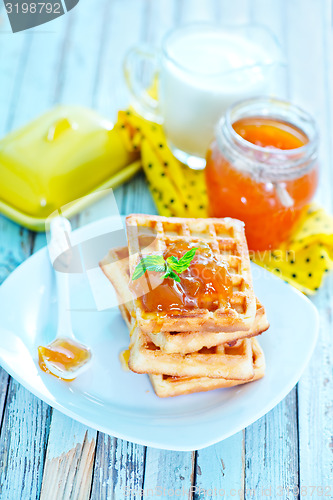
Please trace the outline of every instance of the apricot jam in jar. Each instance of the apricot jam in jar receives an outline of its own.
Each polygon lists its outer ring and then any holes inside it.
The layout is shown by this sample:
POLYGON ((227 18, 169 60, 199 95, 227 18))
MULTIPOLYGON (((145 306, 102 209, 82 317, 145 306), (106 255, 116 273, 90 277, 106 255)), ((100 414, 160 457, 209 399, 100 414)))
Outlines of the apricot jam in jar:
POLYGON ((258 98, 240 102, 231 107, 217 125, 216 136, 207 153, 207 162, 205 172, 210 208, 210 215, 214 217, 232 217, 244 221, 249 248, 253 250, 262 250, 275 248, 288 239, 295 225, 301 216, 306 206, 314 196, 318 181, 318 164, 317 160, 318 138, 317 129, 314 121, 306 112, 287 102, 269 98, 258 98))

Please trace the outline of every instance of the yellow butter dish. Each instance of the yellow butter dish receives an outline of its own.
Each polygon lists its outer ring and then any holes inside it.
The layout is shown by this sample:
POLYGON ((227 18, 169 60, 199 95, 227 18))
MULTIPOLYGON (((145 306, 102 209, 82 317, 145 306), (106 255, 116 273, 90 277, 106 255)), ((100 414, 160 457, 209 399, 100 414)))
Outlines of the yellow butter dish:
POLYGON ((83 107, 73 106, 58 106, 22 128, 11 133, 0 141, 0 212, 20 224, 37 231, 45 231, 45 219, 56 210, 68 204, 70 213, 66 213, 66 208, 62 211, 64 216, 71 216, 86 207, 82 199, 85 195, 118 185, 132 177, 142 167, 138 152, 129 150, 118 128, 94 111, 83 107))

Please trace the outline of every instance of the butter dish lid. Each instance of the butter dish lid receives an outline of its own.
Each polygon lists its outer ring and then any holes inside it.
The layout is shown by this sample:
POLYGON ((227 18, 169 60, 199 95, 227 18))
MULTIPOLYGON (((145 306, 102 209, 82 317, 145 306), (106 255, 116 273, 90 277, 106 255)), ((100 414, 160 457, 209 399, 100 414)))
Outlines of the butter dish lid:
POLYGON ((45 227, 45 219, 56 210, 66 205, 71 207, 69 216, 84 208, 83 197, 88 194, 106 188, 114 187, 127 180, 139 170, 140 164, 138 153, 129 151, 124 142, 116 126, 93 110, 77 106, 57 106, 20 129, 12 132, 0 141, 0 211, 13 220, 32 229, 44 231, 45 227))

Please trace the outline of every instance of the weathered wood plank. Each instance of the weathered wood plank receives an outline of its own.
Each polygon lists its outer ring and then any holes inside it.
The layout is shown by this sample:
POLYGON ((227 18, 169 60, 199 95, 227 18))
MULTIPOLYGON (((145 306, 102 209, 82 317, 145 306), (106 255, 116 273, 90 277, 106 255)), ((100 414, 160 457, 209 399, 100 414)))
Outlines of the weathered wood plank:
MULTIPOLYGON (((329 97, 327 90, 323 91, 323 85, 328 86, 322 79, 322 59, 329 63, 327 55, 323 54, 319 36, 329 36, 326 28, 318 29, 318 17, 322 12, 317 2, 290 2, 284 18, 278 16, 281 3, 275 0, 255 1, 255 18, 259 19, 258 12, 263 12, 261 19, 273 27, 281 22, 278 33, 286 29, 289 58, 293 62, 290 96, 311 111, 320 120, 324 147, 322 158, 325 165, 332 164, 332 156, 328 148, 331 125, 328 115, 333 112, 331 105, 327 104, 329 97), (307 58, 299 57, 306 52, 307 58), (309 21, 303 22, 305 14, 309 21), (317 37, 308 35, 317 32, 317 37)), ((331 451, 332 419, 330 412, 332 385, 331 305, 333 300, 326 287, 315 300, 321 310, 322 322, 321 340, 317 347, 316 355, 299 385, 300 464, 301 485, 305 486, 310 483, 324 485, 332 475, 332 455, 331 451)), ((297 453, 293 453, 292 446, 297 446, 296 395, 294 390, 284 402, 258 423, 246 430, 246 449, 247 467, 245 488, 270 486, 269 482, 273 478, 273 486, 293 486, 293 474, 297 472, 296 461, 297 453), (283 442, 288 435, 287 444, 283 442)), ((173 454, 149 450, 145 481, 143 474, 144 449, 100 434, 96 459, 92 498, 124 498, 124 487, 129 486, 134 490, 149 484, 156 484, 159 477, 157 469, 159 463, 171 463, 173 454)), ((108 16, 104 16, 104 44, 99 50, 99 62, 95 64, 91 54, 88 58, 90 71, 98 71, 99 77, 84 83, 78 102, 85 103, 85 96, 94 93, 93 102, 100 110, 116 109, 119 103, 115 95, 120 81, 121 71, 120 62, 123 56, 124 41, 129 35, 135 42, 138 38, 135 30, 141 23, 136 16, 141 8, 127 16, 132 7, 136 9, 134 2, 126 9, 123 1, 113 0, 105 9, 112 17, 112 23, 108 27, 108 16)), ((243 483, 239 473, 242 469, 236 466, 242 446, 233 442, 236 436, 225 442, 197 453, 197 484, 206 487, 220 484, 226 490, 243 483), (219 463, 221 456, 225 465, 225 477, 220 474, 219 463)), ((14 234, 5 221, 4 225, 9 242, 0 261, 5 264, 4 276, 30 252, 30 241, 25 231, 21 236, 14 234), (23 250, 17 243, 23 236, 23 250), (13 257, 10 262, 8 251, 13 250, 13 257)), ((128 198, 121 202, 121 209, 124 213, 132 211, 155 211, 153 204, 149 200, 143 177, 139 177, 134 184, 121 189, 128 198)), ((240 13, 245 20, 248 16, 240 1, 228 2, 207 2, 213 15, 219 12, 221 23, 226 19, 238 21, 240 13)), ((13 483, 8 499, 27 498, 30 476, 19 476, 17 469, 20 460, 14 458, 14 470, 9 477, 13 483), (16 491, 22 485, 23 496, 19 497, 16 491)), ((332 208, 331 201, 332 175, 326 167, 320 190, 320 197, 327 206, 332 208)), ((14 436, 23 422, 21 410, 14 405, 6 409, 4 425, 19 418, 13 426, 14 436)), ((65 70, 60 72, 57 95, 71 99, 65 70)), ((22 452, 23 447, 33 442, 24 439, 26 428, 24 423, 20 443, 14 440, 8 449, 12 454, 16 442, 21 456, 27 458, 22 452)), ((7 88, 12 90, 14 81, 10 73, 20 66, 11 65, 7 58, 7 88)), ((54 421, 51 428, 50 451, 56 443, 56 427, 54 421)), ((25 116, 32 116, 35 97, 26 106, 25 116)), ((15 111, 9 123, 18 123, 25 117, 15 111)), ((25 82, 31 81, 30 63, 25 67, 25 82)), ((147 31, 147 40, 158 31, 158 21, 156 26, 147 31)), ((179 13, 184 11, 177 4, 173 16, 179 22, 179 13)), ((39 492, 40 474, 32 487, 34 493, 39 492)), ((47 105, 48 96, 42 95, 40 109, 47 105)), ((196 12, 189 17, 199 20, 206 19, 196 12)), ((15 393, 16 397, 21 397, 21 392, 11 387, 10 394, 15 393)), ((0 443, 8 443, 9 435, 2 435, 0 443)), ((145 7, 156 13, 156 3, 147 7, 148 1, 145 7)), ((168 468, 162 478, 168 485, 168 468)), ((43 236, 37 238, 35 248, 42 242, 43 236)), ((31 40, 31 47, 37 44, 35 35, 31 40)), ((63 46, 63 58, 67 57, 67 48, 63 46)), ((2 446, 1 459, 7 460, 2 446)), ((95 29, 101 25, 96 18, 95 29)), ((21 99, 28 100, 22 92, 21 99)), ((43 452, 33 455, 43 457, 43 452)), ((5 98, 3 109, 8 105, 5 98)), ((5 485, 9 487, 10 482, 6 480, 5 485)), ((97 46, 94 41, 94 55, 97 46)), ((45 61, 44 69, 49 67, 45 61)), ((120 95, 126 96, 121 89, 120 95)), ((94 216, 99 214, 93 210, 94 216)), ((332 288, 332 280, 328 285, 332 288)), ((191 1, 190 9, 194 8, 191 1)))
POLYGON ((70 25, 70 45, 66 46, 62 69, 62 81, 58 91, 57 99, 63 102, 73 104, 78 104, 88 106, 92 105, 98 71, 100 50, 101 50, 101 32, 102 28, 105 24, 105 12, 108 2, 105 0, 94 0, 93 7, 87 3, 80 4, 68 14, 70 25))
MULTIPOLYGON (((106 16, 103 37, 104 42, 100 57, 99 74, 95 97, 95 104, 99 110, 115 119, 117 110, 128 106, 129 96, 124 81, 122 66, 122 62, 126 52, 132 45, 142 41, 145 32, 144 15, 146 13, 144 1, 130 0, 126 4, 118 0, 113 0, 105 14, 106 16)), ((96 500, 103 499, 123 499, 126 492, 127 498, 136 499, 141 498, 141 491, 143 484, 145 453, 144 447, 99 433, 96 450, 95 466, 91 498, 96 500)), ((126 214, 133 210, 133 201, 147 203, 147 188, 141 175, 127 184, 115 190, 115 194, 120 214, 126 214)), ((87 218, 96 219, 100 214, 98 207, 92 207, 80 217, 81 222, 86 222, 87 218)), ((98 203, 99 208, 103 206, 103 200, 98 203)))
POLYGON ((244 479, 245 445, 245 433, 242 431, 221 442, 207 448, 197 451, 194 499, 205 498, 209 497, 211 491, 213 499, 215 497, 229 498, 233 496, 241 499, 244 498, 244 479))
POLYGON ((228 0, 215 0, 215 8, 216 18, 215 20, 223 25, 238 25, 247 24, 249 21, 250 6, 253 0, 235 0, 231 2, 228 0))
MULTIPOLYGON (((101 44, 99 52, 97 69, 96 73, 94 90, 92 98, 92 105, 104 115, 108 117, 114 122, 117 120, 117 113, 119 109, 126 109, 130 101, 130 96, 124 79, 123 70, 123 62, 125 55, 129 48, 138 43, 143 41, 146 36, 142 21, 143 15, 147 10, 147 6, 145 0, 126 0, 126 6, 122 0, 108 0, 105 5, 103 25, 101 31, 101 44)), ((127 191, 127 186, 119 186, 114 192, 120 213, 124 214, 126 205, 125 198, 127 191)), ((131 182, 142 184, 142 181, 135 179, 131 182)))
POLYGON ((194 483, 195 467, 195 452, 177 452, 155 449, 151 448, 147 448, 144 482, 143 486, 145 498, 156 498, 160 497, 165 498, 177 497, 186 498, 191 498, 192 494, 192 487, 194 483))
POLYGON ((16 224, 3 216, 0 216, 0 283, 2 283, 14 269, 30 255, 31 247, 31 236, 28 230, 21 228, 16 224))
POLYGON ((29 500, 38 499, 41 485, 44 460, 49 428, 49 424, 51 413, 50 407, 34 396, 12 378, 10 381, 0 440, 0 499, 5 500, 29 500))
POLYGON ((180 15, 182 23, 199 22, 213 22, 216 18, 216 4, 215 0, 181 0, 181 8, 180 15))
MULTIPOLYGON (((126 52, 136 44, 148 41, 150 30, 148 22, 151 7, 153 12, 157 11, 155 6, 150 7, 150 3, 143 0, 127 0, 126 4, 120 0, 113 0, 110 5, 106 26, 106 33, 104 37, 104 49, 102 53, 99 74, 99 82, 96 91, 96 105, 99 110, 115 119, 118 109, 125 109, 131 100, 125 84, 122 65, 126 52)), ((135 210, 130 206, 134 201, 137 211, 147 211, 147 213, 155 213, 155 207, 142 174, 139 174, 130 182, 115 190, 115 194, 120 214, 127 214, 135 210)))
POLYGON ((296 391, 292 390, 289 394, 277 407, 251 426, 246 429, 245 455, 245 487, 246 497, 251 498, 251 492, 255 492, 256 497, 265 496, 288 498, 294 498, 289 495, 291 490, 298 487, 298 434, 296 413, 297 403, 296 391))
POLYGON ((130 184, 124 185, 124 197, 122 201, 121 208, 120 212, 125 215, 132 213, 139 213, 156 214, 156 208, 147 186, 145 178, 143 174, 139 172, 135 177, 130 184))
MULTIPOLYGON (((320 317, 320 330, 318 343, 311 361, 298 386, 299 418, 300 480, 301 495, 311 495, 318 498, 322 495, 333 497, 332 479, 333 469, 333 382, 332 374, 333 364, 333 343, 332 339, 333 323, 332 311, 333 297, 333 278, 329 275, 325 288, 321 290, 313 300, 319 311, 320 317)), ((333 82, 332 56, 330 50, 332 46, 331 9, 331 2, 307 2, 306 15, 297 16, 297 5, 291 3, 287 8, 289 49, 290 56, 295 73, 292 83, 292 89, 300 105, 304 106, 316 119, 320 129, 321 147, 321 180, 318 192, 318 201, 332 211, 333 207, 332 176, 333 155, 332 144, 332 125, 333 103, 331 93, 333 82), (291 34, 291 25, 298 36, 291 34), (306 58, 299 57, 300 52, 306 54, 306 58)))
MULTIPOLYGON (((31 241, 30 233, 4 217, 0 215, 0 285, 16 267, 30 255, 31 241)), ((6 452, 5 448, 8 444, 6 438, 10 432, 7 426, 8 418, 3 417, 6 402, 7 406, 9 402, 8 392, 12 395, 17 385, 9 384, 10 376, 0 367, 0 420, 1 424, 0 447, 0 457, 2 452, 6 452)), ((15 434, 15 428, 11 430, 15 434)), ((0 460, 0 469, 1 467, 1 458, 0 460)), ((18 434, 18 429, 16 429, 18 434)))
POLYGON ((95 448, 97 432, 67 417, 58 411, 54 410, 53 412, 47 449, 40 500, 56 500, 60 499, 73 500, 79 499, 84 500, 89 499, 90 497, 95 448))
POLYGON ((288 56, 288 50, 286 32, 286 17, 285 10, 279 0, 252 0, 249 3, 249 22, 264 26, 276 37, 277 42, 279 45, 286 64, 280 65, 274 76, 274 80, 271 86, 271 92, 278 97, 284 99, 290 99, 288 56))
MULTIPOLYGON (((10 130, 17 105, 18 97, 20 93, 27 55, 30 49, 31 39, 25 32, 16 37, 11 33, 7 18, 3 12, 3 23, 1 33, 0 55, 1 59, 0 86, 1 90, 0 101, 1 110, 0 123, 0 135, 4 134, 10 130)), ((5 472, 9 469, 20 463, 21 448, 13 443, 23 441, 24 428, 20 439, 18 427, 15 427, 22 413, 15 410, 14 395, 17 386, 12 380, 9 384, 10 378, 4 370, 0 367, 0 421, 2 421, 0 443, 0 461, 3 474, 0 482, 3 483, 3 494, 0 493, 1 498, 15 498, 10 496, 11 481, 19 491, 20 483, 17 471, 12 474, 5 472), (13 428, 9 433, 9 422, 12 422, 13 428), (4 415, 4 406, 6 402, 7 408, 4 415)), ((0 215, 0 284, 24 260, 30 255, 31 247, 31 238, 30 233, 4 217, 0 215)), ((31 468, 35 463, 37 483, 31 484, 32 496, 38 488, 39 472, 38 464, 43 456, 42 445, 43 434, 38 436, 36 449, 42 452, 31 461, 27 460, 26 469, 31 468)), ((37 405, 36 398, 28 401, 26 406, 34 407, 37 405)), ((46 414, 46 408, 39 402, 42 409, 41 416, 46 414)), ((22 393, 16 396, 22 401, 22 393)), ((31 423, 29 417, 23 416, 31 423)), ((29 440, 32 446, 33 441, 29 440)))
MULTIPOLYGON (((241 458, 244 452, 244 442, 242 433, 238 433, 236 436, 224 442, 197 452, 196 463, 195 477, 193 485, 194 489, 194 498, 199 498, 204 497, 204 492, 216 488, 217 490, 224 489, 228 491, 234 488, 242 491, 244 482, 244 460, 234 460, 233 457, 241 458)), ((222 24, 231 24, 229 23, 242 24, 248 20, 248 4, 247 0, 239 0, 234 2, 218 1, 203 2, 199 0, 195 2, 191 2, 183 0, 181 4, 180 15, 181 22, 205 21, 214 22, 218 22, 222 24)), ((166 481, 170 472, 165 471, 166 481)))
MULTIPOLYGON (((148 35, 147 24, 143 20, 143 16, 150 12, 144 2, 128 2, 127 6, 118 1, 112 1, 109 13, 109 23, 105 40, 108 48, 102 55, 103 63, 100 67, 100 84, 97 88, 97 104, 104 114, 107 108, 114 117, 118 108, 127 106, 129 97, 123 83, 122 62, 124 56, 129 47, 143 40, 147 40, 148 35), (113 97, 114 101, 110 102, 113 97)), ((125 491, 129 498, 141 498, 141 490, 143 486, 144 464, 144 448, 140 446, 110 437, 103 434, 99 434, 96 452, 95 468, 92 495, 92 499, 117 498, 124 498, 125 491)), ((120 214, 125 214, 133 211, 154 212, 155 208, 142 175, 140 175, 130 183, 115 192, 120 214)), ((94 207, 90 207, 88 217, 95 217, 100 212, 94 207)), ((86 222, 87 214, 82 214, 80 221, 86 222)), ((102 206, 103 200, 97 205, 102 206)))
MULTIPOLYGON (((326 42, 323 43, 322 37, 329 36, 329 17, 324 12, 324 3, 307 2, 306 11, 302 2, 289 2, 284 11, 283 23, 285 28, 285 45, 289 62, 290 77, 289 82, 289 98, 309 110, 319 123, 323 147, 322 156, 326 165, 322 172, 322 180, 319 190, 319 200, 328 206, 331 199, 331 184, 327 166, 332 163, 332 157, 327 150, 330 143, 331 125, 326 121, 330 114, 329 97, 324 80, 329 61, 324 62, 326 42), (314 36, 309 37, 308 33, 313 31, 314 36), (306 59, 300 55, 306 53, 306 59)), ((329 448, 332 434, 332 417, 329 410, 332 400, 331 378, 332 362, 330 355, 332 348, 328 330, 332 329, 330 308, 331 300, 327 287, 315 300, 321 312, 324 331, 320 336, 325 338, 320 342, 310 365, 298 386, 300 467, 300 486, 305 487, 311 485, 322 486, 331 474, 332 468, 332 455, 329 448)), ((291 477, 288 483, 285 477, 281 477, 281 485, 297 492, 298 482, 291 477)), ((295 435, 294 421, 289 429, 287 445, 291 449, 290 428, 295 435)), ((283 494, 287 495, 287 488, 283 494)), ((294 468, 297 464, 291 463, 294 468)))
MULTIPOLYGON (((244 442, 243 433, 239 433, 229 439, 212 447, 197 452, 194 485, 194 498, 204 498, 210 495, 210 490, 214 491, 225 490, 227 497, 229 496, 229 492, 234 489, 238 492, 243 492, 244 482, 244 442)), ((218 22, 223 25, 236 24, 240 24, 248 22, 248 0, 237 0, 234 2, 223 1, 209 2, 203 2, 199 0, 195 2, 182 1, 181 22, 205 21, 218 22)), ((164 472, 168 477, 168 471, 164 472)))
POLYGON ((0 138, 11 129, 12 115, 16 108, 16 102, 21 89, 22 76, 26 63, 27 56, 30 50, 30 36, 25 33, 18 33, 17 36, 12 34, 7 16, 4 12, 1 17, 2 25, 0 31, 1 40, 0 49, 1 70, 0 75, 0 86, 1 90, 0 97, 0 108, 2 111, 0 118, 0 138))
MULTIPOLYGON (((100 14, 99 20, 104 23, 96 22, 94 26, 96 33, 92 34, 89 26, 89 17, 86 12, 83 17, 76 21, 77 33, 77 41, 73 34, 73 47, 77 48, 67 56, 67 65, 76 67, 75 74, 72 79, 68 71, 66 75, 61 98, 71 102, 72 97, 83 104, 96 106, 105 115, 115 117, 115 111, 121 105, 117 101, 117 89, 123 88, 122 59, 129 45, 136 42, 141 33, 142 2, 131 2, 131 12, 123 2, 104 0, 99 4, 100 14), (72 80, 78 82, 89 75, 89 81, 84 84, 75 98, 74 94, 76 90, 71 85, 72 80), (84 31, 84 22, 91 35, 86 40, 82 41, 82 31, 84 31), (88 60, 80 60, 84 54, 90 50, 88 60), (95 41, 91 47, 90 40, 91 36, 95 36, 95 41)), ((144 459, 144 448, 137 445, 113 438, 100 433, 97 440, 94 475, 92 490, 92 498, 124 498, 124 488, 137 489, 141 491, 144 459)), ((108 215, 105 211, 108 201, 102 200, 95 205, 90 207, 72 221, 74 226, 84 224, 108 215)), ((123 214, 121 204, 126 186, 116 190, 115 194, 119 207, 119 211, 123 214)), ((132 498, 139 498, 140 494, 133 493, 132 498)), ((121 90, 119 96, 127 94, 121 90)))
MULTIPOLYGON (((78 12, 76 19, 72 23, 74 31, 71 36, 72 46, 71 50, 64 59, 69 70, 63 72, 61 83, 58 87, 58 97, 69 102, 77 102, 87 105, 91 105, 96 97, 94 93, 99 91, 99 86, 95 76, 98 68, 98 59, 102 45, 105 41, 104 33, 100 33, 102 15, 96 18, 96 22, 91 29, 89 16, 87 10, 78 12), (92 47, 89 38, 82 40, 82 32, 88 31, 95 41, 92 47), (85 80, 84 85, 80 84, 80 80, 85 80), (89 57, 85 58, 86 52, 89 52, 89 57), (78 93, 77 86, 81 85, 78 93)), ((52 491, 59 491, 71 498, 87 497, 92 474, 92 466, 94 454, 96 431, 89 431, 93 439, 89 444, 88 454, 84 454, 84 448, 77 449, 72 447, 70 451, 53 459, 49 459, 49 451, 56 447, 60 450, 66 445, 67 434, 59 433, 59 425, 70 430, 69 437, 72 433, 71 426, 75 426, 76 431, 82 438, 87 432, 85 426, 74 422, 67 417, 57 415, 56 421, 52 419, 48 449, 48 453, 43 480, 42 497, 48 498, 52 491), (77 479, 83 470, 87 478, 84 490, 77 490, 81 482, 77 479), (67 478, 64 484, 61 476, 65 473, 67 478), (71 491, 71 481, 75 482, 71 491), (75 472, 78 465, 80 470, 75 472)), ((72 222, 75 229, 80 218, 84 224, 90 222, 96 218, 96 209, 100 217, 104 212, 100 206, 90 208, 79 217, 74 218, 72 222)), ((106 12, 105 8, 107 4, 104 0, 97 6, 101 14, 106 12)), ((41 234, 36 239, 36 248, 46 241, 41 234)), ((105 27, 109 32, 109 27, 104 19, 105 27)), ((101 75, 103 69, 99 67, 101 75)))
MULTIPOLYGON (((54 494, 54 498, 81 498, 89 498, 91 486, 97 436, 97 432, 57 412, 51 422, 46 462, 43 479, 41 498, 50 498, 54 494), (71 445, 67 448, 68 440, 71 445)), ((104 21, 104 15, 107 4, 106 0, 100 0, 94 3, 94 16, 91 16, 91 11, 88 5, 79 6, 70 13, 71 17, 68 21, 70 30, 66 38, 70 37, 70 46, 65 48, 62 57, 63 64, 60 78, 57 83, 54 94, 56 99, 65 102, 91 106, 93 102, 96 89, 96 74, 98 70, 100 49, 103 41, 101 31, 104 21), (89 37, 83 37, 82 33, 89 33, 89 37)), ((36 249, 45 241, 43 236, 39 235, 36 239, 36 249)), ((72 220, 73 228, 77 227, 79 220, 79 215, 72 220)), ((85 222, 89 222, 94 219, 88 213, 85 222)))
POLYGON ((290 70, 290 98, 297 104, 303 107, 315 118, 319 127, 320 137, 320 162, 321 174, 317 197, 321 204, 330 208, 332 188, 330 172, 332 163, 332 138, 331 97, 332 81, 328 81, 330 77, 329 71, 332 66, 332 58, 330 50, 330 39, 331 35, 329 2, 318 2, 308 1, 306 11, 300 9, 303 2, 299 1, 288 3, 285 13, 286 29, 286 40, 290 70))
POLYGON ((96 90, 94 94, 94 106, 102 113, 114 120, 116 120, 118 109, 126 109, 129 102, 129 95, 123 74, 123 59, 128 49, 142 40, 144 29, 142 21, 145 4, 144 0, 126 0, 126 4, 121 0, 108 0, 108 9, 104 12, 104 24, 102 34, 102 43, 99 56, 98 74, 96 76, 96 90))
MULTIPOLYGON (((17 498, 38 498, 40 492, 46 447, 50 421, 51 409, 16 383, 11 382, 10 392, 12 403, 10 408, 7 404, 5 417, 1 437, 1 449, 5 457, 11 457, 10 466, 10 472, 5 468, 6 475, 2 499, 8 492, 8 498, 14 499, 17 491, 17 498), (29 432, 32 425, 31 420, 35 420, 35 425, 39 426, 39 438, 29 432), (30 420, 26 417, 25 408, 30 409, 30 420), (38 443, 41 438, 41 446, 34 446, 34 439, 38 443), (17 442, 10 437, 20 435, 17 442), (27 465, 22 468, 22 462, 27 465), (30 475, 34 475, 33 481, 30 475)), ((21 92, 16 91, 15 106, 10 106, 11 119, 6 121, 13 126, 18 126, 33 118, 39 113, 46 110, 53 102, 57 80, 56 75, 62 55, 63 39, 66 35, 66 23, 60 18, 52 23, 54 31, 45 33, 38 28, 29 33, 29 51, 25 55, 26 59, 22 67, 20 75, 15 77, 20 82, 14 88, 20 88, 21 92)), ((11 252, 22 252, 22 248, 27 247, 24 257, 13 262, 15 266, 30 254, 32 247, 32 241, 28 232, 22 230, 14 224, 7 221, 6 226, 9 233, 5 241, 11 252)), ((10 256, 6 255, 5 261, 7 265, 12 265, 10 256)), ((3 465, 7 467, 5 460, 3 465)))
POLYGON ((25 58, 24 72, 16 79, 20 81, 20 92, 16 94, 16 103, 12 113, 11 125, 13 129, 24 125, 49 109, 54 101, 54 96, 57 83, 57 74, 61 61, 64 39, 68 40, 67 25, 64 17, 60 17, 50 23, 50 31, 45 32, 45 27, 38 27, 29 32, 30 49, 25 58))
POLYGON ((144 470, 145 448, 141 446, 123 440, 117 439, 99 432, 98 439, 91 496, 91 500, 121 500, 125 498, 132 500, 141 500, 142 496, 144 470))
MULTIPOLYGON (((191 488, 194 482, 194 476, 195 452, 175 452, 151 448, 147 448, 145 463, 144 480, 143 486, 144 492, 144 498, 168 498, 179 495, 184 498, 191 498, 191 488)), ((149 2, 150 7, 146 13, 146 27, 143 40, 151 46, 159 48, 162 40, 166 33, 176 24, 183 21, 182 4, 178 12, 176 2, 149 2)), ((133 212, 156 213, 156 209, 149 192, 143 175, 139 175, 135 186, 127 186, 125 213, 133 212)), ((192 12, 196 12, 196 5, 192 5, 192 12)))
POLYGON ((333 326, 332 296, 333 284, 333 277, 329 275, 325 289, 321 290, 313 301, 320 311, 320 326, 319 339, 313 356, 310 363, 298 385, 299 423, 300 484, 300 488, 310 496, 311 486, 315 487, 312 495, 319 498, 321 494, 320 488, 324 488, 324 494, 329 498, 333 498, 333 489, 332 485, 333 469, 333 380, 332 372, 333 362, 333 342, 332 338, 333 326))
MULTIPOLYGON (((270 488, 274 498, 280 494, 284 498, 288 498, 288 487, 298 486, 298 441, 297 418, 297 395, 295 387, 288 396, 272 411, 246 430, 245 450, 246 448, 245 492, 250 499, 252 490, 258 496, 270 488)), ((250 18, 252 22, 264 25, 276 36, 284 51, 288 63, 290 64, 286 34, 285 9, 281 2, 274 0, 254 0, 250 5, 250 18)), ((282 97, 292 98, 289 92, 290 83, 289 81, 293 74, 294 68, 290 65, 288 74, 282 74, 275 92, 282 97)))
POLYGON ((144 31, 143 36, 143 40, 153 47, 160 48, 162 40, 167 32, 173 28, 177 23, 176 15, 178 15, 177 8, 178 0, 160 0, 156 2, 152 2, 148 0, 146 5, 150 8, 147 9, 147 19, 148 17, 147 27, 144 31))
POLYGON ((295 387, 288 396, 273 410, 245 430, 245 449, 246 453, 245 462, 245 485, 244 490, 249 496, 255 492, 257 496, 264 491, 272 492, 273 496, 282 496, 294 487, 298 488, 299 477, 298 462, 299 464, 298 448, 297 405, 297 392, 295 387))
POLYGON ((7 393, 8 388, 9 376, 6 371, 0 368, 0 419, 2 419, 2 417, 6 401, 7 393))

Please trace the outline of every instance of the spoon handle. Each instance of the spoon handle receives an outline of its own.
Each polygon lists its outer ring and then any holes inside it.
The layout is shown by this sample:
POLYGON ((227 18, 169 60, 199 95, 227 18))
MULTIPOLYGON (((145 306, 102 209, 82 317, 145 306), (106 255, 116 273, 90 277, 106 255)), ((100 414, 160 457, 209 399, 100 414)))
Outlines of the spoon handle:
POLYGON ((70 304, 69 284, 68 273, 71 257, 71 247, 70 243, 71 225, 69 221, 64 217, 60 216, 53 219, 50 226, 51 237, 49 245, 49 249, 50 259, 55 271, 58 308, 58 324, 56 338, 63 337, 67 337, 74 338, 71 325, 70 304))

